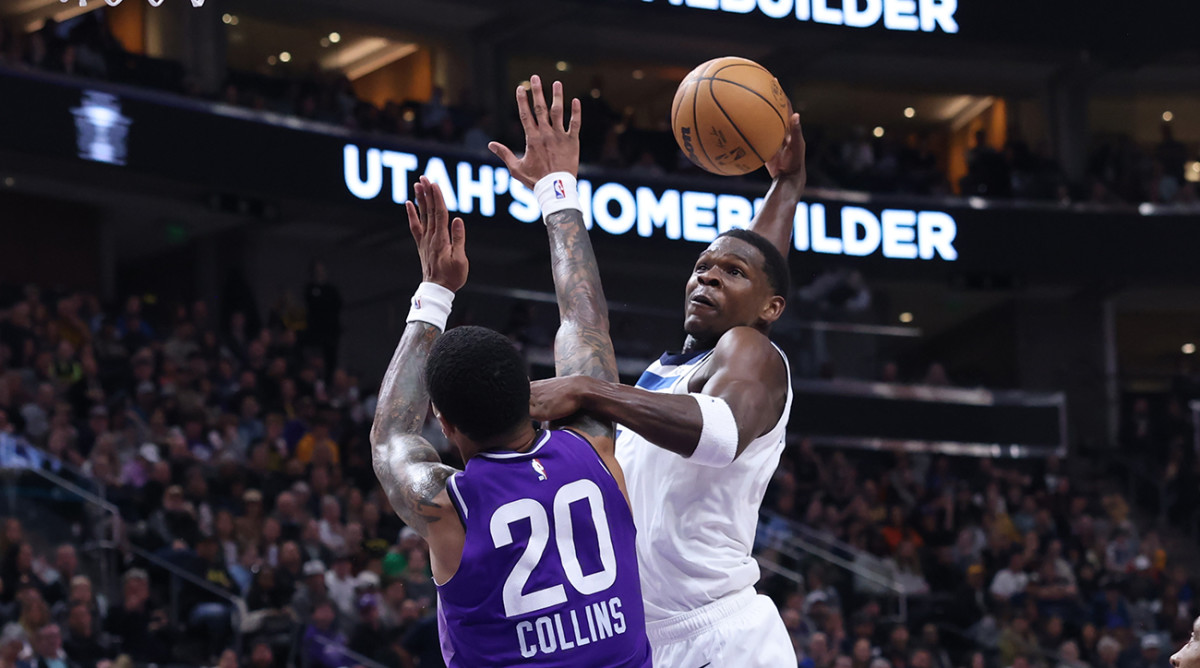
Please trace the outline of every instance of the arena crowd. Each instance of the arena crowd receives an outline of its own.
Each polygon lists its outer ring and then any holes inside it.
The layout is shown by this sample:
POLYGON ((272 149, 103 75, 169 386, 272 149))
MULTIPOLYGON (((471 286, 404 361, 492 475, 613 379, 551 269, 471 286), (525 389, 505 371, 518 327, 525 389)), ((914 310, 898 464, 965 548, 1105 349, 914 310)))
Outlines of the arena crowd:
MULTIPOLYGON (((202 301, 172 309, 150 309, 136 296, 109 310, 88 294, 44 292, 33 285, 9 291, 0 303, 0 468, 42 467, 96 490, 120 510, 116 556, 90 553, 78 539, 55 544, 45 526, 23 522, 20 506, 9 505, 0 542, 0 667, 52 656, 88 667, 125 657, 133 662, 270 666, 440 665, 434 609, 436 596, 424 543, 391 512, 370 468, 367 435, 374 409, 374 390, 333 362, 329 339, 336 336, 336 290, 316 275, 300 314, 273 311, 264 327, 252 329, 241 311, 218 319, 202 301), (104 592, 95 578, 106 559, 117 563, 120 581, 104 592), (173 587, 166 565, 205 583, 173 587)), ((1196 611, 1195 587, 1184 568, 1172 562, 1155 531, 1138 533, 1125 498, 1069 476, 1062 461, 998 464, 991 460, 821 451, 804 442, 786 451, 763 507, 770 509, 759 531, 759 556, 800 574, 801 583, 766 573, 761 587, 779 602, 803 665, 866 668, 1165 668, 1166 652, 1188 634, 1196 611), (785 548, 798 531, 834 546, 860 570, 883 575, 904 591, 908 614, 899 618, 897 591, 861 574, 797 558, 785 548)), ((459 464, 432 421, 425 431, 449 463, 459 464)))

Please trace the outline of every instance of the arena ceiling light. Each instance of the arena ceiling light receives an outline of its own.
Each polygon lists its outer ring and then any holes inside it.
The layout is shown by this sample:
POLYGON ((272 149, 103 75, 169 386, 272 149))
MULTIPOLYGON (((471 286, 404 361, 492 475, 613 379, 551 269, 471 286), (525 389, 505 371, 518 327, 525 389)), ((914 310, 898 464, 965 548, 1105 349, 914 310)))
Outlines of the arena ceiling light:
POLYGON ((1181 348, 1182 353, 1186 355, 1192 355, 1196 353, 1196 345, 1192 343, 1185 343, 1181 348))
POLYGON ((328 70, 334 69, 341 70, 350 80, 354 81, 417 52, 420 47, 416 44, 390 41, 384 38, 369 37, 349 41, 343 46, 323 57, 319 61, 322 68, 328 70))

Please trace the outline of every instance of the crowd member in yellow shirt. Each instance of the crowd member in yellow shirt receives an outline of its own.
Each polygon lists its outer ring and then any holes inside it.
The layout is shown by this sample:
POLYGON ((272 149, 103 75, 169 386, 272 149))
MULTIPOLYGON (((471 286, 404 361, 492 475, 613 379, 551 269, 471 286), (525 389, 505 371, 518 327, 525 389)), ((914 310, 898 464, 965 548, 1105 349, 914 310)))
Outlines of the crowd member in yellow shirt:
POLYGON ((331 438, 328 421, 323 416, 316 419, 310 431, 301 438, 296 447, 295 459, 306 465, 312 463, 337 465, 340 461, 339 445, 331 438))

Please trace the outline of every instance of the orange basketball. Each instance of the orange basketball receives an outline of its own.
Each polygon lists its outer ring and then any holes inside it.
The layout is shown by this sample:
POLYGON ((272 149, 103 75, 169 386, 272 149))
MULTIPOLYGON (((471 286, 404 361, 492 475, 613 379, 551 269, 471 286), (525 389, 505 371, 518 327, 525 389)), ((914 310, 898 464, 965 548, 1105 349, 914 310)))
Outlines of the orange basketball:
POLYGON ((691 161, 707 171, 721 175, 740 175, 756 170, 779 151, 789 130, 792 106, 776 78, 762 66, 750 60, 737 57, 720 57, 696 67, 679 86, 672 106, 672 125, 677 142, 691 161))

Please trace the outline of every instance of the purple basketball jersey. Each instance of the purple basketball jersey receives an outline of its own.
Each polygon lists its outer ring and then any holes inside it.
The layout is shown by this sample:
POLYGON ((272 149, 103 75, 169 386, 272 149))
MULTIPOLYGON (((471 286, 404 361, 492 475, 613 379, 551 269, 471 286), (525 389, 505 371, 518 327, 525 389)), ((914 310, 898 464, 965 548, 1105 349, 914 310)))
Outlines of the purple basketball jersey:
POLYGON ((522 665, 555 667, 602 666, 641 668, 651 666, 651 650, 646 635, 632 514, 616 482, 590 444, 570 430, 545 431, 527 453, 482 453, 447 481, 449 494, 466 529, 461 566, 448 582, 439 586, 439 624, 443 654, 448 668, 522 665))

